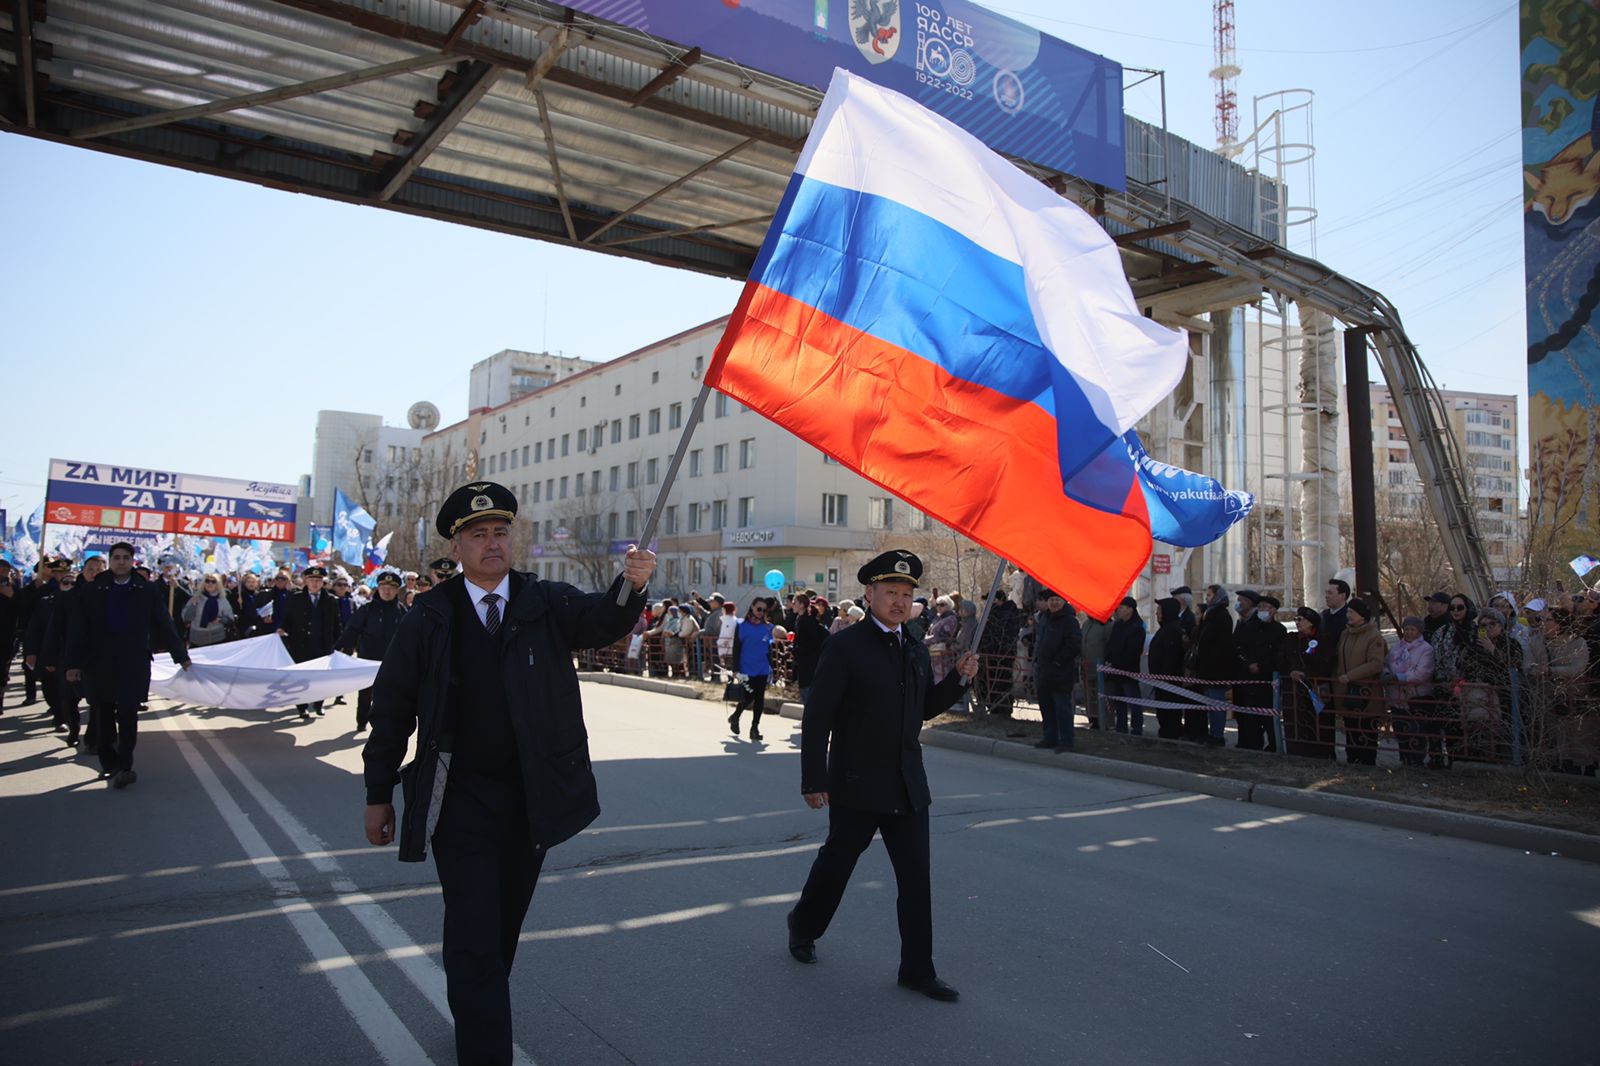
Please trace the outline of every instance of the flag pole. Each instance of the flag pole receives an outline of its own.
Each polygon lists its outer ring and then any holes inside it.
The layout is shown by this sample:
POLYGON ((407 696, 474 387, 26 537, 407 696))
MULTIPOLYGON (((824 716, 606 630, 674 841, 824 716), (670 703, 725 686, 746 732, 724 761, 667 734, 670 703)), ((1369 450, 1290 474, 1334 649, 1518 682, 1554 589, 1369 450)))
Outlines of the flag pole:
MULTIPOLYGON (((693 403, 675 452, 666 471, 656 499, 641 531, 638 544, 647 547, 653 539, 659 518, 686 453, 693 434, 703 415, 703 411, 711 391, 710 384, 703 383, 693 403)), ((618 592, 617 605, 625 605, 632 594, 631 588, 625 580, 618 592)))
MULTIPOLYGON (((980 641, 991 615, 995 599, 1003 578, 1007 560, 1001 558, 998 563, 996 572, 986 599, 984 608, 973 636, 970 646, 964 650, 976 654, 980 641)), ((971 684, 969 679, 963 678, 963 688, 971 684)))

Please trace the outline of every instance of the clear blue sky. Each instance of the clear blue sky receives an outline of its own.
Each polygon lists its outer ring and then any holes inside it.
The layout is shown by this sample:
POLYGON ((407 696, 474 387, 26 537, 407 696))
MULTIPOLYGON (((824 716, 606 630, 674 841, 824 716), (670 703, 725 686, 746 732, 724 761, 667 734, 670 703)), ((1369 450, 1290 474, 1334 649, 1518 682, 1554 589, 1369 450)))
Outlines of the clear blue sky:
MULTIPOLYGON (((470 364, 502 348, 543 349, 606 360, 731 310, 738 283, 387 212, 299 196, 0 133, 0 286, 6 310, 0 362, 12 387, 1 424, 0 503, 14 515, 40 502, 49 457, 78 458, 225 476, 290 482, 310 469, 315 412, 323 407, 373 411, 398 424, 412 401, 431 398, 449 422, 464 415, 470 364)), ((1449 387, 1517 394, 1526 397, 1521 228, 1517 4, 1507 1, 1312 4, 1296 0, 1237 0, 1242 125, 1249 129, 1250 97, 1286 88, 1314 89, 1319 258, 1391 297, 1437 379, 1449 387)), ((1001 0, 989 6, 1129 66, 1165 69, 1170 128, 1205 147, 1214 144, 1211 21, 1209 0, 1148 0, 1128 5, 1064 5, 1055 0, 1001 0)), ((1159 118, 1154 83, 1129 92, 1127 108, 1142 119, 1159 118)))

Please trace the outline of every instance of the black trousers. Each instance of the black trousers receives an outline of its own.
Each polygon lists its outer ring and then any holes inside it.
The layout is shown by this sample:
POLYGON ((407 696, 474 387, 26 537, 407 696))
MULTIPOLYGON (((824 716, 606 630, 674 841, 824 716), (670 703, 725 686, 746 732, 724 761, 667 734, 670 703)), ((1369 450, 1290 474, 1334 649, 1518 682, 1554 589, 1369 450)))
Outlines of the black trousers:
POLYGON ((452 769, 432 844, 445 906, 442 955, 455 1030, 458 1066, 499 1066, 512 1062, 512 1031, 509 979, 522 925, 545 854, 532 846, 522 783, 490 780, 452 769))
POLYGON ((929 826, 927 808, 904 814, 884 814, 833 805, 829 807, 829 833, 813 864, 799 901, 792 912, 794 932, 810 939, 820 938, 826 931, 842 899, 844 890, 859 858, 871 842, 875 832, 881 834, 895 873, 897 885, 897 913, 901 943, 900 978, 920 980, 933 977, 929 826))
POLYGON ((358 730, 365 729, 370 720, 373 690, 371 686, 359 690, 358 694, 356 718, 358 730))
POLYGON ((93 728, 97 731, 97 751, 102 770, 109 774, 132 769, 134 748, 137 742, 137 715, 141 704, 105 701, 96 703, 91 712, 93 728))
POLYGON ((29 667, 24 660, 23 668, 25 688, 25 695, 24 704, 35 703, 38 697, 39 670, 34 667, 29 667))
POLYGON ((771 675, 750 675, 746 682, 746 696, 740 700, 736 706, 734 713, 740 715, 748 705, 752 712, 751 729, 758 729, 761 718, 764 712, 764 694, 771 675))

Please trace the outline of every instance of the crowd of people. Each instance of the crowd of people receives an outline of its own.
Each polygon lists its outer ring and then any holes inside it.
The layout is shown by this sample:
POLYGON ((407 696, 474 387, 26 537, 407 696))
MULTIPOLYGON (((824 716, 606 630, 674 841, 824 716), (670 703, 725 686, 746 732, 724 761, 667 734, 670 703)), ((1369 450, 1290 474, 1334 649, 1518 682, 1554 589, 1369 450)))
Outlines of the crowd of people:
MULTIPOLYGON (((342 568, 307 567, 296 573, 280 568, 265 583, 258 574, 185 573, 173 562, 153 568, 135 562, 132 545, 115 545, 108 553, 89 555, 75 573, 71 559, 45 556, 28 575, 0 558, 0 685, 9 685, 13 663, 20 650, 24 679, 21 708, 43 701, 55 731, 80 754, 99 758, 102 778, 121 789, 137 780, 131 759, 137 735, 137 713, 143 709, 151 653, 167 652, 178 662, 188 661, 189 650, 276 634, 297 663, 341 652, 381 661, 413 597, 456 573, 454 561, 436 559, 425 574, 385 569, 360 582, 342 568), (123 698, 108 679, 128 676, 140 695, 123 698), (127 602, 152 605, 148 617, 129 610, 127 602), (104 603, 94 597, 97 590, 110 596, 104 603)), ((371 688, 357 693, 356 732, 364 732, 370 719, 371 688)), ((321 701, 294 707, 303 719, 326 715, 321 701)))

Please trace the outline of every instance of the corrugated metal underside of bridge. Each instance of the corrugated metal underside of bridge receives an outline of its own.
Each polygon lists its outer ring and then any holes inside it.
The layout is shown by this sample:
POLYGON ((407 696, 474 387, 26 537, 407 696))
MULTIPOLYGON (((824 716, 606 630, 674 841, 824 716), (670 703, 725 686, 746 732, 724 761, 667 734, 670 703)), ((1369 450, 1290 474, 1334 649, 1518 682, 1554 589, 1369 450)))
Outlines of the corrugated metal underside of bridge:
MULTIPOLYGON (((811 125, 820 92, 613 25, 529 0, 0 0, 0 56, 9 68, 0 86, 0 112, 13 130, 184 168, 732 277, 746 275, 811 125)), ((1270 239, 1272 231, 1254 218, 1273 189, 1234 164, 1131 118, 1126 125, 1130 178, 1270 239)), ((1217 286, 1227 273, 1108 219, 1126 248, 1124 257, 1138 292, 1175 323, 1255 297, 1250 287, 1217 286)), ((1066 191, 1071 178, 1039 171, 1066 191)))

